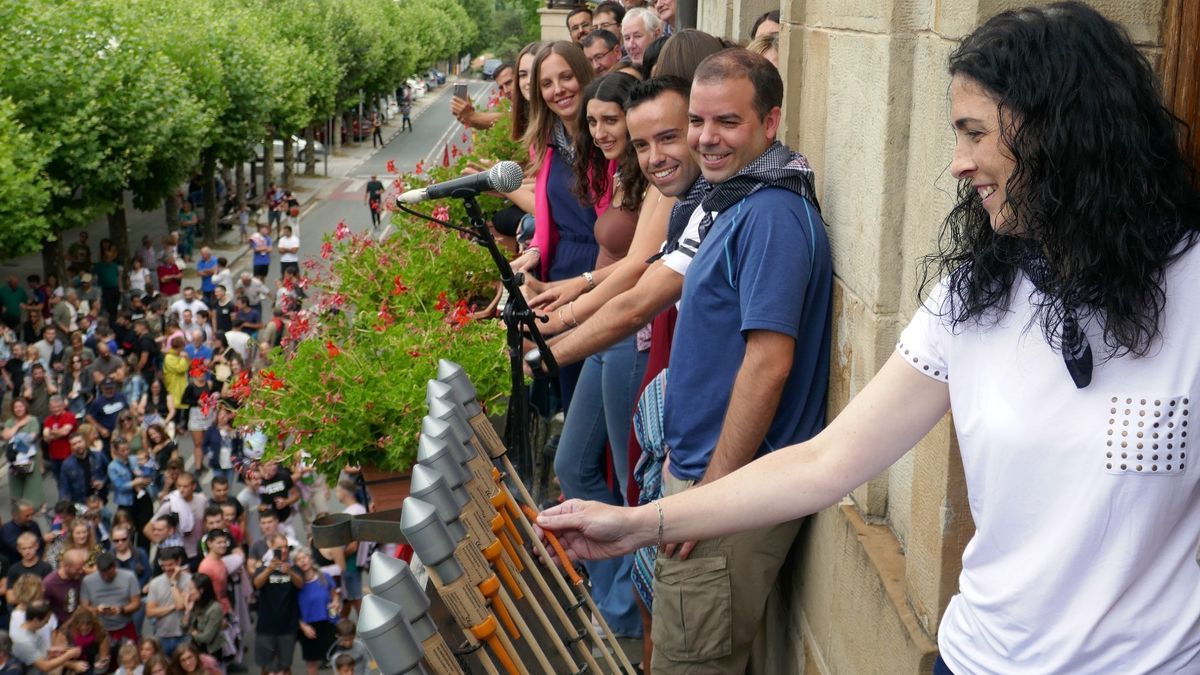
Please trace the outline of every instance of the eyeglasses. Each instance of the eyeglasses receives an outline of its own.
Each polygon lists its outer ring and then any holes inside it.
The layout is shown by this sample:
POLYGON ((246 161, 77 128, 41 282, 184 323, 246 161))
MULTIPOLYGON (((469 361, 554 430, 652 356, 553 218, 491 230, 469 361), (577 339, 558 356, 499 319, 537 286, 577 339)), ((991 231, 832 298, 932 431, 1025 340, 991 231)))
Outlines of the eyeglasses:
POLYGON ((609 55, 615 50, 618 49, 619 45, 614 45, 607 50, 603 52, 590 57, 590 61, 594 66, 598 65, 609 55))
POLYGON ((590 31, 592 28, 592 24, 589 22, 585 22, 574 26, 569 27, 569 31, 571 34, 575 34, 585 30, 590 31))
POLYGON ((615 30, 619 25, 616 21, 609 21, 608 22, 598 23, 593 25, 594 28, 598 30, 606 30, 615 34, 619 31, 615 30))
POLYGON ((123 543, 128 541, 128 538, 112 538, 112 542, 115 543, 123 543))

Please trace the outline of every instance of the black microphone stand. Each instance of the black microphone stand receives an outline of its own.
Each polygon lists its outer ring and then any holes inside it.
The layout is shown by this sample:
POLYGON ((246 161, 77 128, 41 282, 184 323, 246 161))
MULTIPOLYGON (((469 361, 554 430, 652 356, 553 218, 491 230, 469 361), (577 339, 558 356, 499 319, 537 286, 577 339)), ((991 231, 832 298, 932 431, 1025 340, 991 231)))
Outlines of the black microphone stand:
POLYGON ((505 323, 512 381, 510 405, 507 416, 506 439, 509 448, 516 451, 516 467, 524 480, 532 480, 534 466, 530 435, 530 406, 524 372, 523 339, 527 333, 540 353, 543 373, 551 377, 557 376, 558 367, 553 355, 537 326, 537 321, 548 322, 548 317, 537 315, 529 306, 521 290, 524 275, 513 272, 508 260, 499 247, 482 211, 474 197, 463 197, 473 237, 488 250, 499 271, 501 283, 508 296, 501 313, 505 323))

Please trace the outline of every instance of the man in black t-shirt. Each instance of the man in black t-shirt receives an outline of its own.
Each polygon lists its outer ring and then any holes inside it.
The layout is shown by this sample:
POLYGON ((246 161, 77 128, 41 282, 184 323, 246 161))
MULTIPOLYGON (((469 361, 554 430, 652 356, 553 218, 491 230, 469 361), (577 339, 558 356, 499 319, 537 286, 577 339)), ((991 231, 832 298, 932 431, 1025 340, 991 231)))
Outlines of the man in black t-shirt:
POLYGON ((300 497, 299 491, 289 471, 279 466, 277 461, 266 461, 259 466, 262 477, 262 482, 258 490, 263 502, 274 506, 282 525, 288 525, 293 514, 293 505, 299 501, 300 497))
POLYGON ((233 300, 228 295, 224 286, 219 285, 214 288, 214 296, 215 300, 212 314, 214 318, 215 335, 221 335, 233 329, 233 316, 235 309, 233 300))
POLYGON ((136 367, 142 374, 143 378, 148 384, 156 378, 161 360, 161 349, 150 332, 148 323, 144 320, 139 320, 134 323, 135 340, 133 350, 137 355, 138 359, 136 367))
POLYGON ((259 619, 255 623, 255 643, 254 656, 264 675, 290 671, 296 636, 300 623, 298 597, 299 591, 304 585, 304 578, 292 565, 290 547, 285 536, 277 534, 269 542, 273 554, 270 561, 258 568, 253 577, 253 585, 258 593, 258 607, 259 619))
POLYGON ((379 181, 377 175, 372 175, 370 180, 365 187, 365 197, 371 213, 372 227, 377 228, 380 224, 380 216, 382 209, 382 197, 385 190, 383 183, 379 181))

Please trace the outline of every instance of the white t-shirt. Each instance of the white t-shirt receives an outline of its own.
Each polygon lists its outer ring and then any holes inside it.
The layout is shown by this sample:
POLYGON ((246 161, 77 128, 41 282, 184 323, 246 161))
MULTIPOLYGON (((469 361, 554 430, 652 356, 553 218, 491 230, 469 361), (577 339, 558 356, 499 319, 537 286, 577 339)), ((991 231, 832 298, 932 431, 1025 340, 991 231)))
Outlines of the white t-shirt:
POLYGON ((181 298, 171 304, 169 310, 170 315, 178 322, 182 322, 183 310, 190 310, 192 314, 193 318, 197 317, 199 311, 208 309, 207 305, 202 301, 195 297, 191 302, 181 298))
POLYGON ((213 274, 212 279, 214 286, 223 286, 229 299, 234 298, 234 282, 232 272, 227 268, 222 268, 213 274))
POLYGON ((1058 351, 1047 345, 1029 302, 1034 287, 1023 276, 1011 296, 1011 309, 996 325, 948 327, 948 321, 928 309, 940 307, 946 292, 942 285, 904 331, 897 349, 916 370, 948 385, 976 532, 964 551, 958 594, 951 600, 939 629, 939 648, 949 668, 958 673, 1200 673, 1200 568, 1194 559, 1200 527, 1200 471, 1193 469, 1188 424, 1200 390, 1200 316, 1194 294, 1200 286, 1200 247, 1195 247, 1168 268, 1161 337, 1149 357, 1103 360, 1103 339, 1095 322, 1085 327, 1094 355, 1093 379, 1087 388, 1077 390, 1058 351))
POLYGON ((300 244, 298 236, 293 235, 289 237, 281 237, 278 241, 277 245, 280 250, 280 262, 299 262, 298 248, 300 244), (291 249, 296 248, 296 252, 286 253, 282 249, 291 249))
MULTIPOLYGON (((699 227, 705 213, 700 205, 696 205, 680 238, 678 248, 662 257, 664 265, 676 272, 681 276, 685 276, 688 268, 700 245, 699 227)), ((717 213, 713 212, 713 218, 716 219, 717 213)))
POLYGON ((130 269, 128 272, 128 282, 130 291, 137 295, 144 295, 147 289, 150 277, 150 273, 145 267, 138 269, 130 269))

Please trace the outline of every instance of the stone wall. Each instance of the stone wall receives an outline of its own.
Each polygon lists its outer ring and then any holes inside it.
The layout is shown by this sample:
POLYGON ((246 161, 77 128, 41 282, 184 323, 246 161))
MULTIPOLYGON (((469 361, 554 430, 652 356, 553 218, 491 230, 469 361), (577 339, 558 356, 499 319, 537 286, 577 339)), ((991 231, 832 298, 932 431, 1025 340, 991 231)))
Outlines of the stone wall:
MULTIPOLYGON (((997 12, 1029 3, 1000 0, 783 0, 782 66, 786 86, 782 140, 806 154, 816 170, 818 193, 829 228, 835 263, 835 327, 829 410, 834 416, 889 358, 899 333, 917 307, 918 260, 931 250, 956 186, 948 170, 954 139, 948 120, 946 59, 960 37, 997 12)), ((939 620, 956 589, 961 553, 973 530, 951 419, 947 418, 910 453, 880 476, 855 490, 842 504, 814 516, 801 533, 781 581, 785 592, 769 608, 768 648, 780 673, 906 674, 931 672, 939 620)), ((698 28, 744 42, 753 19, 770 7, 761 0, 697 0, 698 28)), ((1163 0, 1095 0, 1094 5, 1123 24, 1151 55, 1158 51, 1163 0)))

